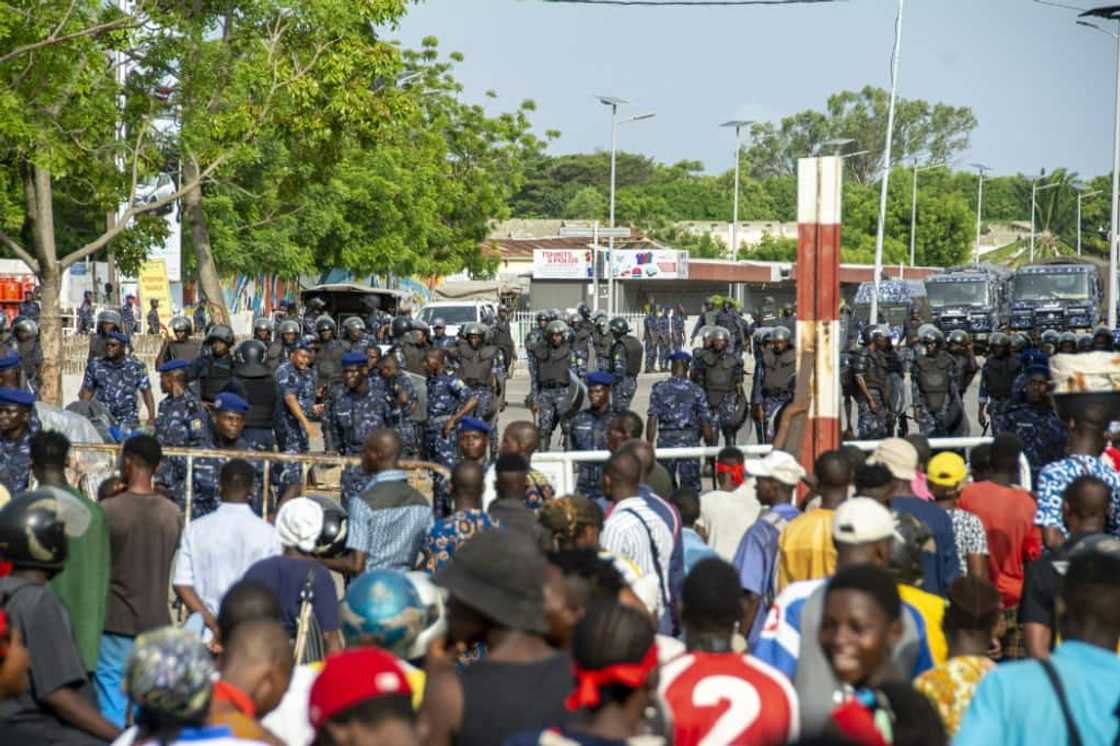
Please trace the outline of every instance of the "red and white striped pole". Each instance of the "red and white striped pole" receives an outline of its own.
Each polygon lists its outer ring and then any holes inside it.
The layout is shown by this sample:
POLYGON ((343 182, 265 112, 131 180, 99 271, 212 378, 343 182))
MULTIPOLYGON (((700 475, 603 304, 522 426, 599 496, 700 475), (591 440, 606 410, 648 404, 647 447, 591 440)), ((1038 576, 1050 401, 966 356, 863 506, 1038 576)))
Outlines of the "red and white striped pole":
POLYGON ((797 335, 799 374, 798 392, 809 396, 808 421, 803 430, 800 452, 800 462, 811 474, 814 461, 819 455, 840 446, 840 399, 839 358, 841 330, 839 320, 839 267, 840 253, 842 161, 839 157, 800 158, 798 170, 798 259, 795 270, 798 314, 797 335), (801 385, 804 373, 808 373, 808 387, 801 385), (811 366, 811 371, 800 370, 805 366, 811 366))

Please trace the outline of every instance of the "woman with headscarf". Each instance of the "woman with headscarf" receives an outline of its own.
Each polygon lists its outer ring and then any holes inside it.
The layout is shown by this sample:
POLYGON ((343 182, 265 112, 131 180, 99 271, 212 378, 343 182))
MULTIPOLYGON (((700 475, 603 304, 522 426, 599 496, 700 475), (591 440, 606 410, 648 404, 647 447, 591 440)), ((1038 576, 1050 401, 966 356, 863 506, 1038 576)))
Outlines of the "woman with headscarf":
POLYGON ((243 579, 258 582, 267 587, 274 593, 281 609, 281 620, 294 640, 297 635, 301 608, 305 595, 309 594, 314 618, 323 637, 327 653, 343 649, 343 644, 340 630, 336 590, 330 571, 313 556, 324 529, 324 511, 317 501, 304 497, 297 497, 284 502, 277 514, 275 525, 283 550, 281 555, 260 560, 248 569, 243 579))

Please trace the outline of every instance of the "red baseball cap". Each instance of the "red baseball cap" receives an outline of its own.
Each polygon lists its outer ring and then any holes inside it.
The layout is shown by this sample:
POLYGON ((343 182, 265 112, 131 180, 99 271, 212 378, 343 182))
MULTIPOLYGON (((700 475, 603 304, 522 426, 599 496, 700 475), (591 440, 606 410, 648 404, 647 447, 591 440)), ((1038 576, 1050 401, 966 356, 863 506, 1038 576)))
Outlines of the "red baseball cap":
POLYGON ((329 656, 311 688, 309 699, 309 719, 314 729, 319 730, 323 723, 338 714, 368 699, 384 696, 398 695, 411 698, 411 689, 404 671, 395 656, 379 648, 373 647, 363 647, 343 651, 329 656))

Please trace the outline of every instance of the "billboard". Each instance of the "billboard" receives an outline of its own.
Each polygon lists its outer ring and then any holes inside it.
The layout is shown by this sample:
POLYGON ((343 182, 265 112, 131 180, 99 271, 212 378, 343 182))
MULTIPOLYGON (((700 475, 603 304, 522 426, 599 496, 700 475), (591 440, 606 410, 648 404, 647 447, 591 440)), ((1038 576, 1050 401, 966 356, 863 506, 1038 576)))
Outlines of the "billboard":
POLYGON ((561 279, 588 280, 592 279, 592 271, 593 265, 591 249, 533 249, 533 279, 561 279))
POLYGON ((614 279, 619 280, 653 280, 688 279, 688 252, 674 249, 647 249, 645 250, 615 250, 612 263, 614 279))

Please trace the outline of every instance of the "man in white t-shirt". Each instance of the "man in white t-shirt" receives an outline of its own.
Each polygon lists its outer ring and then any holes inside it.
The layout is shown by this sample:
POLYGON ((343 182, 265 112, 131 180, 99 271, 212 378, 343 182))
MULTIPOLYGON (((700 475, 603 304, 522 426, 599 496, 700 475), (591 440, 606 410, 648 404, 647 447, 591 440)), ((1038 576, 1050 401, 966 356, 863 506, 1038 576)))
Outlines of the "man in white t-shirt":
POLYGON ((719 489, 703 494, 700 499, 700 521, 707 533, 707 543, 725 561, 732 561, 742 538, 747 530, 756 520, 761 511, 761 506, 755 494, 755 479, 745 474, 743 454, 736 448, 728 447, 719 452, 716 462, 716 478, 719 489))

